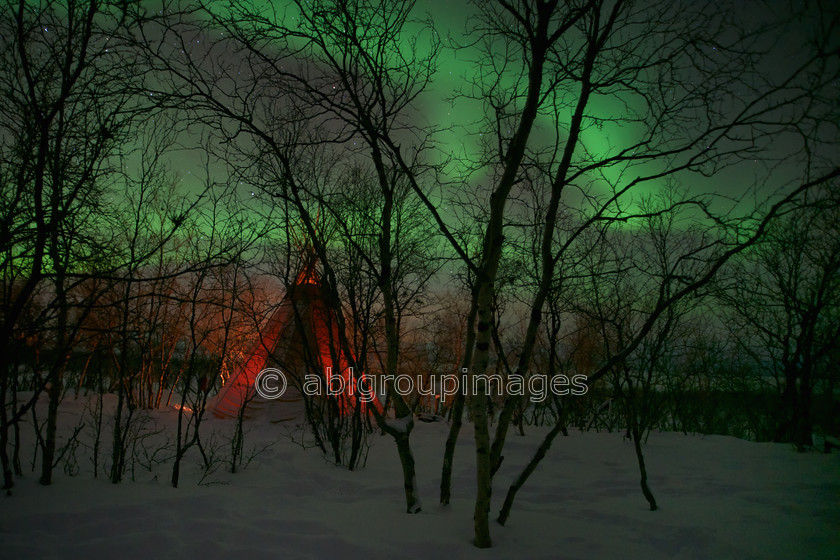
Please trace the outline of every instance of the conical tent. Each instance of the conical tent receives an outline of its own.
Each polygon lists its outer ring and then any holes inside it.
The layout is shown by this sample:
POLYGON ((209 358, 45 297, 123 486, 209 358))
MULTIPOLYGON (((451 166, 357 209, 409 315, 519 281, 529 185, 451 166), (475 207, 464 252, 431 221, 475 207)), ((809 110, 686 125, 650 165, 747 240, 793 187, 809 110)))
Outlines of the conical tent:
MULTIPOLYGON (((280 402, 300 400, 300 388, 313 388, 313 384, 305 385, 305 374, 317 374, 324 383, 316 384, 318 395, 325 396, 330 389, 344 411, 352 411, 356 404, 360 386, 367 386, 364 375, 351 369, 346 355, 339 343, 337 318, 321 297, 321 287, 312 261, 301 273, 281 303, 267 319, 256 340, 246 354, 245 363, 239 372, 231 376, 209 407, 217 418, 236 417, 243 405, 252 408, 250 402, 265 402, 257 393, 255 384, 259 373, 267 368, 275 368, 281 371, 289 385, 280 402)), ((370 404, 381 410, 381 405, 374 395, 370 404)), ((367 406, 366 398, 362 398, 361 405, 367 406)))

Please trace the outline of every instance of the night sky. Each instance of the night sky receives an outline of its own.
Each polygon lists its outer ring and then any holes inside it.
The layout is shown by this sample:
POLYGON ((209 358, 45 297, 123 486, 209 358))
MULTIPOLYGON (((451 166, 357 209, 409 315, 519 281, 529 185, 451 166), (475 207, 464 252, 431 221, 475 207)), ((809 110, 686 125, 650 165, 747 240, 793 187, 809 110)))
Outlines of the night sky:
MULTIPOLYGON (((487 192, 492 182, 492 168, 485 166, 468 176, 468 168, 481 157, 482 146, 493 146, 495 135, 484 118, 486 106, 476 100, 462 97, 471 93, 470 81, 478 79, 476 61, 478 52, 468 31, 476 26, 475 7, 465 2, 439 2, 420 0, 412 13, 417 20, 407 25, 404 36, 419 39, 417 52, 422 54, 432 32, 443 42, 433 81, 407 112, 415 125, 438 128, 427 156, 430 161, 448 159, 447 176, 454 186, 448 193, 432 193, 446 215, 448 205, 462 197, 459 193, 487 192), (426 26, 430 20, 434 30, 426 26)), ((638 199, 675 187, 692 194, 707 193, 724 196, 715 200, 722 212, 746 196, 744 211, 749 211, 755 202, 770 198, 789 181, 801 178, 798 169, 801 144, 797 138, 779 135, 770 143, 765 137, 755 156, 733 165, 709 178, 695 172, 682 172, 663 180, 645 182, 625 199, 624 210, 637 210, 638 199)), ((594 158, 608 156, 639 140, 641 129, 625 120, 629 111, 638 108, 638 97, 611 94, 592 98, 588 115, 600 119, 582 130, 581 144, 594 158)), ((756 87, 763 80, 777 81, 783 79, 804 59, 807 43, 817 31, 817 21, 801 18, 779 28, 772 34, 774 44, 765 40, 758 46, 765 51, 756 62, 756 87)), ((773 22, 777 12, 789 9, 788 2, 748 2, 733 8, 730 20, 721 25, 720 47, 711 42, 697 48, 712 60, 722 56, 719 50, 738 28, 748 32, 753 28, 773 22)), ((619 184, 632 177, 661 170, 659 164, 626 167, 620 164, 603 169, 604 177, 590 173, 580 179, 587 184, 580 187, 589 193, 604 194, 609 190, 606 181, 619 184)), ((196 189, 205 181, 203 165, 206 155, 200 146, 173 157, 173 168, 189 191, 196 189)), ((531 145, 553 142, 555 119, 543 114, 538 118, 531 145)), ((720 109, 724 115, 743 109, 742 101, 748 97, 751 82, 747 81, 740 92, 736 89, 720 109)), ((223 163, 211 156, 210 169, 214 179, 224 181, 228 173, 223 163)), ((296 8, 293 4, 284 10, 280 2, 262 3, 293 21, 296 8)), ((561 138, 573 106, 568 104, 556 117, 561 138)), ((193 127, 181 140, 188 148, 201 136, 200 128, 193 127)), ((673 3, 668 16, 675 18, 686 17, 693 12, 673 3)), ((260 188, 242 184, 242 196, 260 195, 260 188)), ((236 54, 227 52, 222 55, 232 68, 237 64, 236 54)), ((203 52, 204 45, 213 48, 212 32, 196 52, 203 52)), ((580 201, 570 192, 566 202, 573 206, 580 201)), ((513 63, 507 74, 516 76, 520 73, 513 63)), ((573 102, 576 91, 572 87, 568 103, 573 102)), ((826 129, 826 134, 836 134, 836 130, 826 129)), ((727 149, 724 142, 717 148, 727 149)))

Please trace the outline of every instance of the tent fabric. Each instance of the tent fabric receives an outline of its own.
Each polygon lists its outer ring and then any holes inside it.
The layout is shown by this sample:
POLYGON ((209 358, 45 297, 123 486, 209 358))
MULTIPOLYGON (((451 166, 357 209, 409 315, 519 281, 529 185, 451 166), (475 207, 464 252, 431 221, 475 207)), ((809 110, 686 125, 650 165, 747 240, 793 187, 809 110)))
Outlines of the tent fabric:
MULTIPOLYGON (((244 364, 237 374, 228 380, 209 407, 215 416, 221 418, 236 417, 243 405, 247 405, 246 412, 266 405, 255 405, 263 400, 255 392, 255 382, 259 373, 269 367, 275 367, 286 375, 288 387, 284 398, 278 399, 278 404, 300 398, 300 391, 305 375, 313 373, 313 367, 325 383, 331 376, 340 376, 332 387, 342 386, 346 390, 336 395, 342 410, 349 412, 355 408, 359 381, 364 382, 364 374, 352 374, 346 354, 340 350, 337 319, 320 296, 320 286, 308 266, 299 276, 296 284, 266 321, 257 339, 248 350, 244 364)), ((371 403, 382 412, 382 404, 374 396, 371 403)))

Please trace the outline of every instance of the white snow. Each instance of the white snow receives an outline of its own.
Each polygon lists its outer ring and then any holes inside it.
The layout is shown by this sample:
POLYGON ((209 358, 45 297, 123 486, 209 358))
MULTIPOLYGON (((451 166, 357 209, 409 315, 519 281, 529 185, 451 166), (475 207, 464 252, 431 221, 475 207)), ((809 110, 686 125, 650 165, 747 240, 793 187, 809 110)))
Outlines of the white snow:
MULTIPOLYGON (((222 466, 199 486, 202 473, 196 448, 187 455, 179 489, 169 487, 169 463, 151 472, 135 467, 136 480, 112 486, 105 478, 93 480, 84 450, 79 450, 81 473, 71 478, 58 467, 53 487, 41 487, 32 471, 16 481, 11 497, 0 496, 0 556, 4 559, 177 558, 382 558, 556 558, 577 559, 626 558, 840 559, 840 453, 796 453, 789 445, 752 443, 727 437, 653 433, 645 449, 651 485, 661 510, 650 513, 638 487, 638 474, 632 445, 619 434, 570 432, 570 437, 559 436, 545 460, 520 492, 506 527, 491 523, 494 548, 480 551, 471 545, 474 480, 473 439, 469 423, 463 428, 455 458, 453 503, 445 509, 437 505, 441 460, 448 424, 417 422, 411 436, 424 511, 416 515, 406 515, 399 461, 391 436, 375 435, 366 467, 354 473, 328 463, 316 448, 303 448, 292 424, 257 420, 249 422, 245 445, 248 450, 270 445, 243 470, 232 475, 222 466)), ((532 454, 544 429, 531 428, 525 437, 510 436, 494 491, 494 518, 511 480, 532 454)), ((233 431, 234 421, 212 419, 205 425, 223 444, 233 431)), ((82 405, 69 399, 62 406, 62 426, 71 432, 82 405)), ((175 413, 154 413, 159 424, 173 433, 175 413)), ((230 454, 223 445, 217 455, 230 454)))

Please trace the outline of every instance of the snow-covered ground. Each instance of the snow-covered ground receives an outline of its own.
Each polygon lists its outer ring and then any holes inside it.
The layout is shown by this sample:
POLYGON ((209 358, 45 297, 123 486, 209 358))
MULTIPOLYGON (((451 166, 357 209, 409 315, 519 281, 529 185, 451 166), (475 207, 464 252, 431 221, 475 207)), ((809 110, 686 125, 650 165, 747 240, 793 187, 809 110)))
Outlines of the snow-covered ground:
MULTIPOLYGON (((0 497, 0 559, 97 558, 362 558, 366 559, 423 558, 544 558, 591 559, 624 558, 840 559, 840 454, 797 453, 788 445, 750 443, 732 438, 653 433, 645 449, 651 485, 661 509, 651 513, 640 492, 633 447, 618 434, 571 432, 569 437, 559 436, 549 454, 520 493, 506 528, 492 523, 494 548, 482 551, 471 546, 474 467, 471 426, 465 425, 456 455, 453 503, 444 509, 437 504, 441 454, 448 427, 445 423, 417 423, 412 438, 424 511, 418 515, 404 515, 401 473, 396 451, 390 437, 375 435, 366 467, 354 473, 332 465, 315 449, 304 449, 289 437, 292 425, 258 419, 250 422, 245 449, 263 449, 245 470, 232 475, 221 467, 201 484, 197 450, 190 451, 179 489, 168 486, 169 465, 161 465, 152 473, 135 464, 134 480, 113 486, 104 478, 92 480, 84 449, 77 452, 82 471, 72 478, 58 470, 53 487, 39 486, 36 472, 18 480, 11 497, 0 497)), ((525 437, 511 435, 496 482, 493 513, 495 517, 511 479, 531 455, 544 431, 532 427, 525 437)), ((223 443, 233 430, 234 422, 212 419, 205 426, 223 443)), ((62 409, 62 426, 74 425, 82 407, 68 399, 62 409)), ((158 423, 173 432, 174 412, 155 413, 158 423)))

